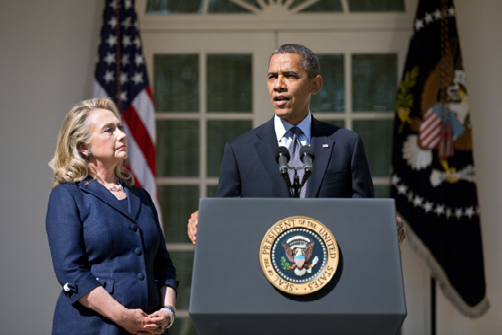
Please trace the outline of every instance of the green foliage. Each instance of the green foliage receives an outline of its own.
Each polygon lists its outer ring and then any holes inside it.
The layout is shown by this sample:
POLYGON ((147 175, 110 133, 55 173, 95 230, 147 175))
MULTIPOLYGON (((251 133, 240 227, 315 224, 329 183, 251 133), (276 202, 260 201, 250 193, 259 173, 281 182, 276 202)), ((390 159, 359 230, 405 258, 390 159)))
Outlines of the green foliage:
POLYGON ((417 66, 410 71, 407 71, 402 82, 400 86, 400 90, 396 98, 395 109, 401 122, 399 129, 399 133, 403 133, 402 132, 406 123, 411 123, 410 113, 411 115, 411 109, 414 105, 414 99, 413 94, 409 91, 415 86, 417 82, 417 78, 419 74, 419 67, 417 66))
POLYGON ((289 266, 290 268, 291 264, 287 262, 285 257, 283 255, 281 258, 281 265, 283 269, 283 270, 287 270, 288 268, 289 266))

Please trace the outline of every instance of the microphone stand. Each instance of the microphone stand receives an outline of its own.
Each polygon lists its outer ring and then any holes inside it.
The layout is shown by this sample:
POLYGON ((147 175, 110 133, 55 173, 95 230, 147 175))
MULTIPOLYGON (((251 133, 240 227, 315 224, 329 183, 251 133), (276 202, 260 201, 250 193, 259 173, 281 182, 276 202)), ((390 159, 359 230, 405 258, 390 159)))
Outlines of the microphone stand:
POLYGON ((305 184, 307 180, 310 176, 311 175, 311 171, 310 169, 306 169, 303 167, 292 167, 288 166, 288 169, 290 169, 294 170, 293 183, 292 185, 290 179, 290 178, 288 173, 286 169, 283 170, 281 174, 288 186, 292 191, 292 194, 294 198, 300 198, 300 191, 301 189, 305 184), (304 169, 305 171, 303 178, 301 182, 301 184, 299 180, 298 171, 300 169, 304 169))

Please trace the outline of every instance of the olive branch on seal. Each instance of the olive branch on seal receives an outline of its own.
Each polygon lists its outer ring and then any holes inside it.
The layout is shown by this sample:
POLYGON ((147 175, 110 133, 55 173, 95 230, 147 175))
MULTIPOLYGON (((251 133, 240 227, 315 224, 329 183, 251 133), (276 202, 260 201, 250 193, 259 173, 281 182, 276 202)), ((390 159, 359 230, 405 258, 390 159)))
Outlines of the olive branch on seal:
POLYGON ((410 91, 417 83, 416 77, 417 78, 419 74, 419 67, 417 66, 410 71, 407 71, 401 84, 399 92, 397 96, 395 105, 395 109, 402 124, 399 127, 399 133, 402 133, 405 123, 411 123, 410 113, 412 108, 414 104, 414 100, 413 95, 410 91))
POLYGON ((287 262, 285 257, 283 255, 281 258, 281 265, 283 269, 283 270, 287 270, 288 268, 289 266, 290 268, 291 264, 287 262))

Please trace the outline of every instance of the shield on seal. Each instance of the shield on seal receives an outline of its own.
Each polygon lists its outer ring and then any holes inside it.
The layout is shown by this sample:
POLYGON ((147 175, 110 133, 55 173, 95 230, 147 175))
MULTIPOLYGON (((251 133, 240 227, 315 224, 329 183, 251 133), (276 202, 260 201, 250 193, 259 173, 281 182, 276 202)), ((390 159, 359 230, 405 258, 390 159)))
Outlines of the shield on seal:
POLYGON ((305 256, 295 256, 294 259, 294 261, 298 268, 301 269, 305 263, 305 256))

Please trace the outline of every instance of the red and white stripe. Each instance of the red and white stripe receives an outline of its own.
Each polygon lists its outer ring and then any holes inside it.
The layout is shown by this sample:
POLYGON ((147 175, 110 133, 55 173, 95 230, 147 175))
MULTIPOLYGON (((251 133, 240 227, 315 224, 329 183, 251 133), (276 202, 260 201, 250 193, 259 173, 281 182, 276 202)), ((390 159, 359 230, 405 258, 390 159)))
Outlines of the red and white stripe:
POLYGON ((424 115, 420 129, 419 138, 422 146, 428 149, 438 149, 438 154, 440 158, 452 157, 454 153, 454 143, 451 123, 447 122, 448 123, 443 122, 440 117, 436 114, 432 108, 424 115))
POLYGON ((420 128, 420 132, 419 137, 421 145, 426 148, 431 149, 435 149, 439 143, 441 139, 441 130, 443 122, 437 115, 431 107, 424 116, 420 128))

